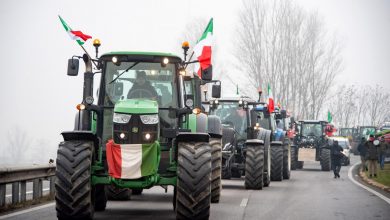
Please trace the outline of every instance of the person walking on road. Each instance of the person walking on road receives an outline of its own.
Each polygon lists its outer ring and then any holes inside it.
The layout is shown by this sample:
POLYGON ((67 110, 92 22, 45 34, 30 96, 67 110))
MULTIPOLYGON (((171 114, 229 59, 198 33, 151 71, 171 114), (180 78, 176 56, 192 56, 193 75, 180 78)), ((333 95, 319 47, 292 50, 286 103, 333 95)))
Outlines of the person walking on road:
POLYGON ((341 162, 343 155, 343 148, 339 145, 337 140, 334 140, 333 143, 331 151, 331 157, 333 166, 334 178, 340 178, 340 176, 341 162))
POLYGON ((361 141, 358 146, 357 149, 360 155, 361 162, 360 171, 361 172, 363 172, 367 170, 366 159, 367 149, 365 145, 364 146, 365 141, 366 141, 364 137, 362 137, 361 141))
POLYGON ((377 169, 378 151, 378 147, 374 145, 374 136, 371 134, 368 141, 364 143, 365 147, 366 145, 367 151, 366 159, 368 163, 369 177, 371 178, 374 174, 374 177, 377 177, 377 169))

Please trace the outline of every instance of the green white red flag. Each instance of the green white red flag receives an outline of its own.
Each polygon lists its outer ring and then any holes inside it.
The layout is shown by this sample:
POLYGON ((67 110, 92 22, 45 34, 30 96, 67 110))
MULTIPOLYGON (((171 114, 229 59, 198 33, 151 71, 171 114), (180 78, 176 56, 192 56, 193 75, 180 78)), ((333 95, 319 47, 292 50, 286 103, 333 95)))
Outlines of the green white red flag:
POLYGON ((61 17, 62 16, 58 16, 65 30, 68 34, 72 40, 76 40, 79 45, 82 46, 88 39, 93 38, 90 36, 85 34, 80 31, 73 31, 70 27, 61 17))
POLYGON ((268 85, 268 110, 271 114, 274 110, 275 108, 274 104, 274 101, 272 91, 269 83, 268 85))
POLYGON ((211 63, 212 49, 212 45, 213 25, 213 18, 211 18, 206 28, 201 37, 198 41, 194 48, 194 53, 199 62, 195 69, 198 74, 199 77, 201 77, 202 71, 212 67, 211 63))

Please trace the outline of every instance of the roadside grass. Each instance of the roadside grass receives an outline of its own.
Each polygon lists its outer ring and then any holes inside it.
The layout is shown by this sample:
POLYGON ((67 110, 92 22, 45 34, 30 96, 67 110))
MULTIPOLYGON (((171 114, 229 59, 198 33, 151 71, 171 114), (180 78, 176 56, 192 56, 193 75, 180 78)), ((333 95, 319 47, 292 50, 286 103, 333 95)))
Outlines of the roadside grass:
MULTIPOLYGON (((390 187, 390 163, 385 163, 384 169, 382 171, 380 168, 379 164, 377 164, 377 177, 372 179, 388 187, 390 187)), ((366 171, 366 175, 369 176, 368 171, 366 171)))

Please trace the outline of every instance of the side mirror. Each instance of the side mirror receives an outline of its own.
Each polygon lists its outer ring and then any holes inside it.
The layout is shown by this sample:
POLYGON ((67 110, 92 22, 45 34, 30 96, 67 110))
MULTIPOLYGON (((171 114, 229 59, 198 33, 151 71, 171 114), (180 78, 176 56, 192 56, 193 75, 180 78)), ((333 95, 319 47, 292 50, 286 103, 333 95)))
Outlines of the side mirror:
POLYGON ((212 79, 212 65, 211 65, 206 69, 202 70, 201 79, 207 81, 213 80, 212 79))
POLYGON ((216 84, 212 85, 212 97, 215 98, 220 98, 221 96, 221 85, 217 85, 216 84))
POLYGON ((67 74, 69 76, 76 76, 78 75, 79 65, 79 60, 77 59, 68 59, 68 63, 67 74))
POLYGON ((123 84, 122 82, 118 82, 114 84, 114 96, 118 97, 123 95, 123 84))

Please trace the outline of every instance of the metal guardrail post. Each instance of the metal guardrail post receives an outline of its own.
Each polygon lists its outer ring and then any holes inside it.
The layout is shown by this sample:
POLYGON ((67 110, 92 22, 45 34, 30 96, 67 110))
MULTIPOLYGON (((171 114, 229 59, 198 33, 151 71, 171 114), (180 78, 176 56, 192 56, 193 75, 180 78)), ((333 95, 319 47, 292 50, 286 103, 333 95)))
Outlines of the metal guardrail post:
POLYGON ((42 192, 42 180, 40 179, 34 179, 33 182, 33 198, 34 200, 39 198, 40 196, 41 198, 42 192))
POLYGON ((25 202, 26 200, 26 181, 21 181, 20 184, 20 202, 25 202))
POLYGON ((19 182, 16 182, 12 183, 12 204, 15 204, 19 202, 19 182))
POLYGON ((6 189, 6 184, 0 184, 0 207, 5 206, 6 189))
POLYGON ((49 177, 50 185, 50 195, 54 195, 55 193, 55 177, 53 176, 51 177, 49 177))

